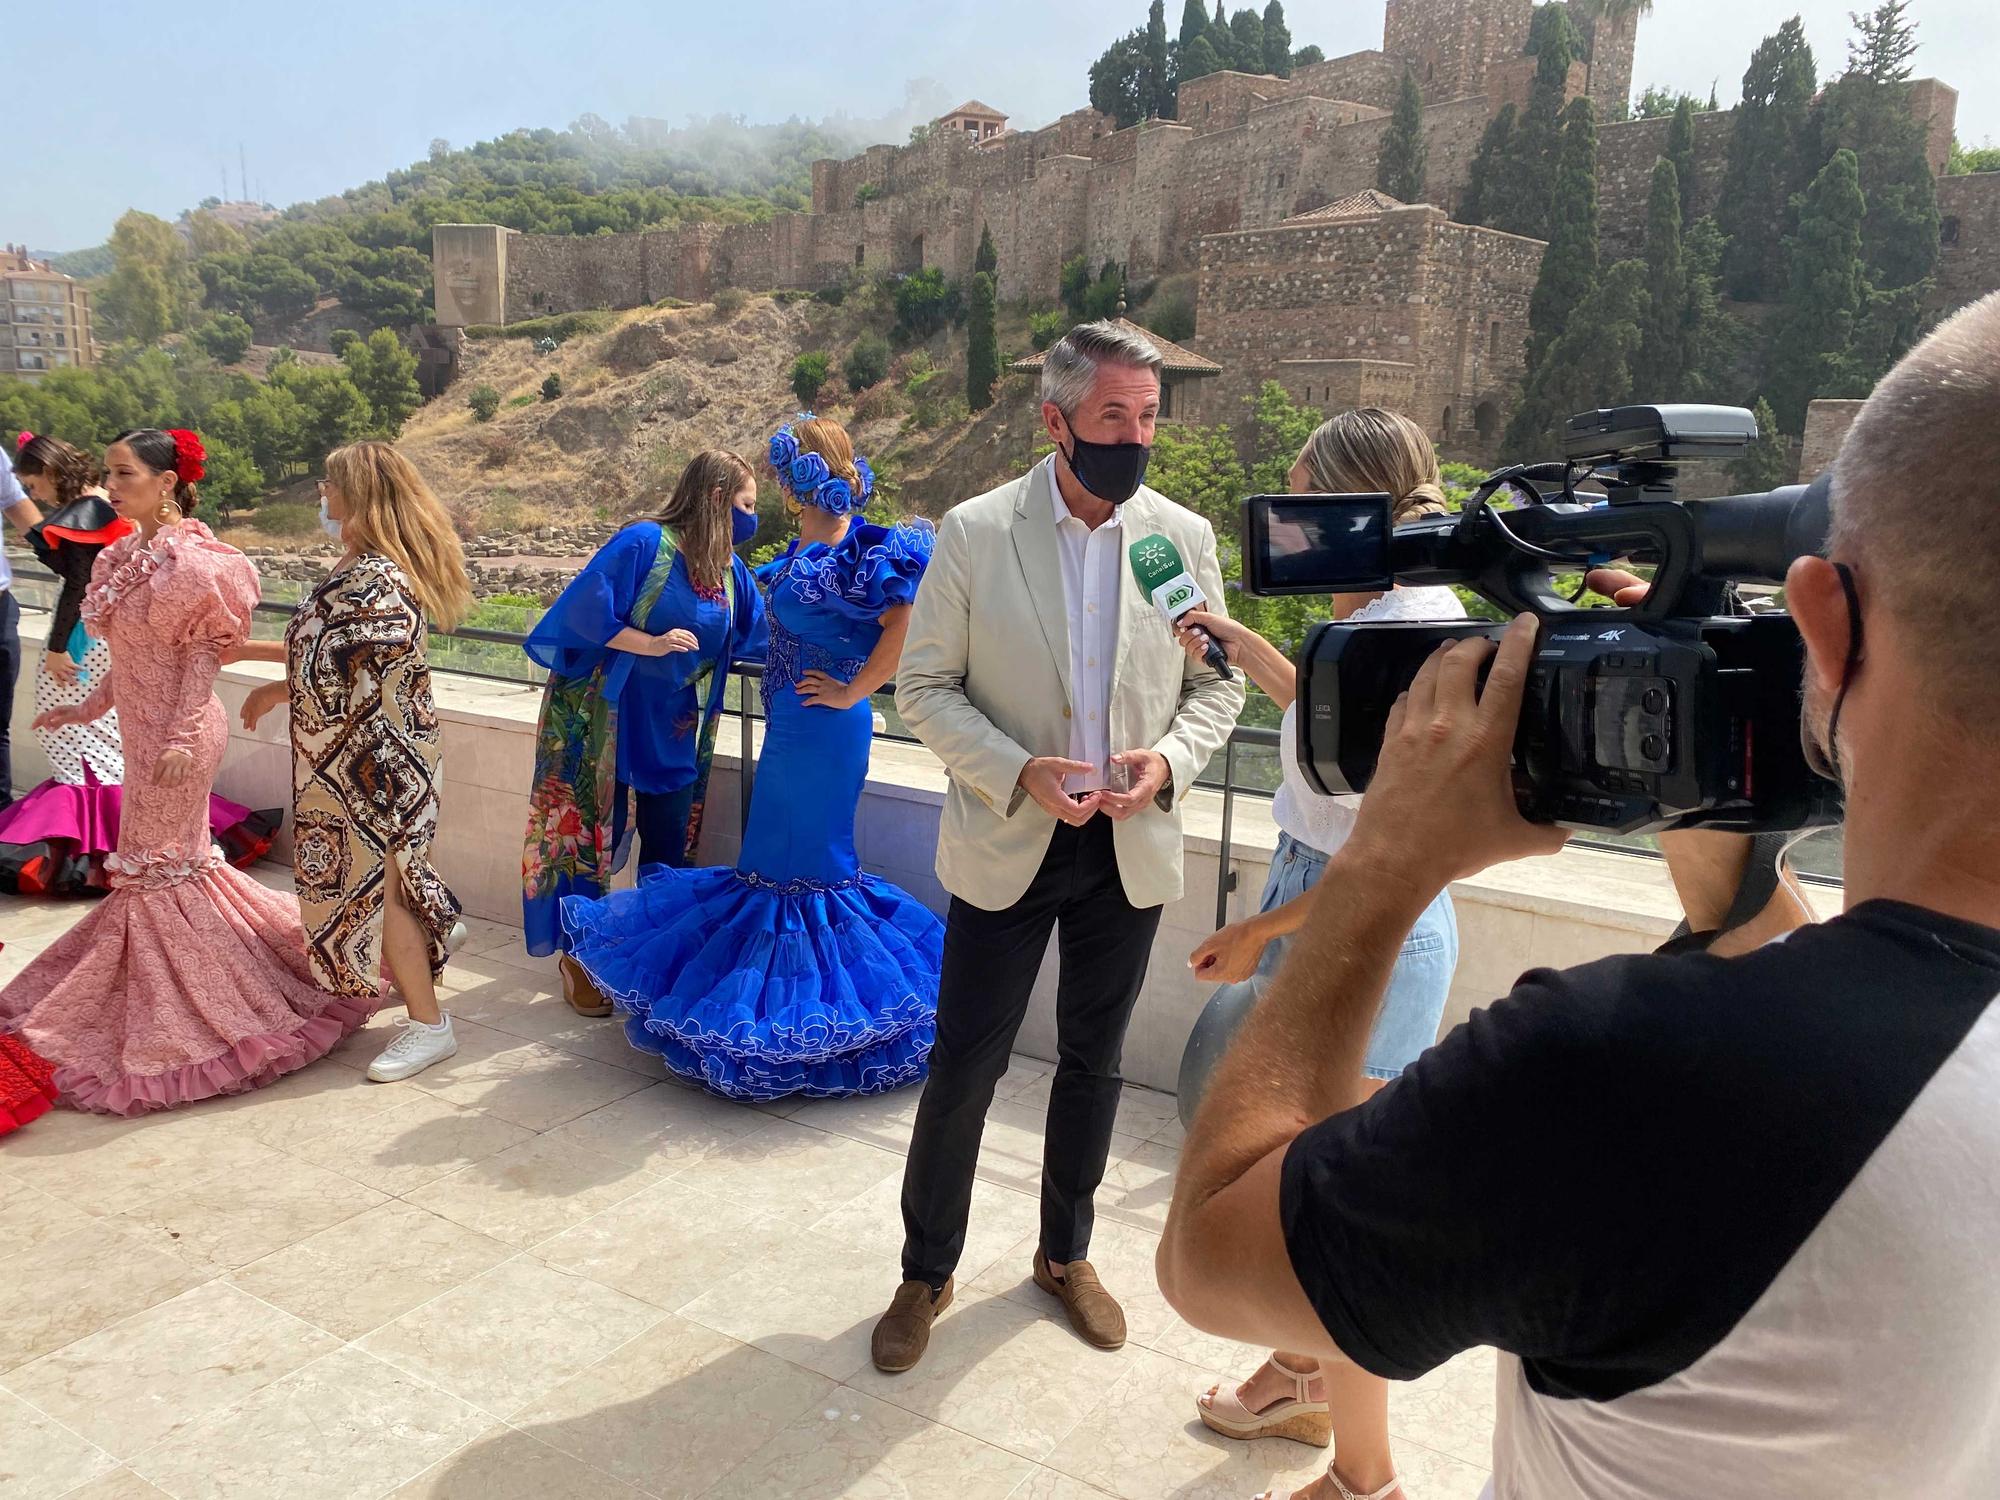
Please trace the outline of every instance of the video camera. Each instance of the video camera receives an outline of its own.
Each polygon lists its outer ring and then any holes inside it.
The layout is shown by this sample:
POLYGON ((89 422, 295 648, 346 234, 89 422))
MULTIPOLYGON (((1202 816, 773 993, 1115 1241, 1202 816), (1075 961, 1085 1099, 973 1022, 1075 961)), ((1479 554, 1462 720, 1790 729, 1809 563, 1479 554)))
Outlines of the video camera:
MULTIPOLYGON (((1627 406, 1578 414, 1565 425, 1565 461, 1499 469, 1457 513, 1392 527, 1389 495, 1259 495, 1245 502, 1246 589, 1257 596, 1366 592, 1402 585, 1464 584, 1509 615, 1531 610, 1543 621, 1513 750, 1515 795, 1525 817, 1581 829, 1633 833, 1697 826, 1771 832, 1838 820, 1838 791, 1807 766, 1798 737, 1803 645, 1788 614, 1750 611, 1736 595, 1737 582, 1781 582, 1794 559, 1823 549, 1828 517, 1826 482, 1684 504, 1673 497, 1678 462, 1738 453, 1758 434, 1754 417, 1737 407, 1627 406), (1634 609, 1581 605, 1583 572, 1617 560, 1656 568, 1647 599, 1634 609), (1503 511, 1491 502, 1510 487, 1525 503, 1503 511), (1557 573, 1579 575, 1575 594, 1557 592, 1557 573), (1607 498, 1577 495, 1577 483, 1599 482, 1607 498)), ((1297 752, 1304 775, 1326 795, 1361 792, 1371 779, 1392 704, 1440 642, 1481 635, 1498 640, 1504 625, 1470 622, 1323 624, 1310 635, 1299 658, 1297 752)))

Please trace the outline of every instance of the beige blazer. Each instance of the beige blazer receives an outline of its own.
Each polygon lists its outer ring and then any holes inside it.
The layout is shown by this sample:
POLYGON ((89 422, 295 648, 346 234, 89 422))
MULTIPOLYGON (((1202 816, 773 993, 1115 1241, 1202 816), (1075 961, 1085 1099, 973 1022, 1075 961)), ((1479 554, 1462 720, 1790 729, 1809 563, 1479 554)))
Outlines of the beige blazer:
MULTIPOLYGON (((897 675, 897 706, 905 723, 942 761, 950 775, 935 867, 946 890, 982 910, 1003 910, 1023 897, 1049 849, 1056 822, 1018 787, 1019 774, 1031 757, 1068 756, 1073 706, 1070 651, 1050 465, 1042 462, 1021 479, 958 505, 945 516, 913 612, 897 675)), ((1234 727, 1244 700, 1243 684, 1188 662, 1164 618, 1132 577, 1128 558, 1121 560, 1119 623, 1107 728, 1112 750, 1151 748, 1162 754, 1171 768, 1171 786, 1154 804, 1115 826, 1115 846, 1126 897, 1138 907, 1160 906, 1181 896, 1183 853, 1180 801, 1234 727)), ((1121 509, 1127 544, 1157 532, 1171 540, 1217 611, 1224 609, 1214 530, 1203 518, 1143 486, 1121 509)))

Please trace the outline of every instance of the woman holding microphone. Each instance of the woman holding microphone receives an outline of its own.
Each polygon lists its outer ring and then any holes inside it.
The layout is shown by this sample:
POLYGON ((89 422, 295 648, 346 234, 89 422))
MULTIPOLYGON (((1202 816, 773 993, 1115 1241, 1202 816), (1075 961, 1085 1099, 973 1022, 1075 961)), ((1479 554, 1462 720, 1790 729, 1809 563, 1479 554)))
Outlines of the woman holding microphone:
MULTIPOLYGON (((1189 626, 1201 626, 1284 713, 1280 736, 1283 780, 1272 807, 1280 835, 1259 914, 1216 931, 1189 958, 1198 979, 1225 982, 1200 1017, 1183 1061, 1178 1098, 1183 1121, 1191 1120, 1210 1072, 1281 962, 1288 938, 1306 919, 1308 893, 1353 825, 1358 798, 1323 796, 1302 777, 1295 753, 1296 668, 1274 645, 1240 622, 1195 610, 1178 627, 1183 647, 1199 662, 1207 642, 1189 626)), ((1198 1416, 1210 1429, 1230 1438, 1286 1437, 1335 1450, 1328 1474, 1288 1500, 1397 1500, 1401 1493, 1389 1449, 1387 1381, 1351 1365, 1324 1367, 1312 1358, 1279 1350, 1235 1388, 1213 1387, 1198 1397, 1198 1416)), ((1440 468, 1431 442, 1416 424, 1400 414, 1369 408, 1344 412, 1323 423, 1308 439, 1288 476, 1291 493, 1387 492, 1397 524, 1446 510, 1440 468)), ((1456 961, 1459 940, 1449 894, 1441 894, 1419 919, 1400 951, 1363 1067, 1372 1090, 1401 1073, 1437 1036, 1456 961)), ((1346 622, 1459 619, 1466 613, 1451 589, 1437 587, 1332 596, 1332 618, 1346 622)))

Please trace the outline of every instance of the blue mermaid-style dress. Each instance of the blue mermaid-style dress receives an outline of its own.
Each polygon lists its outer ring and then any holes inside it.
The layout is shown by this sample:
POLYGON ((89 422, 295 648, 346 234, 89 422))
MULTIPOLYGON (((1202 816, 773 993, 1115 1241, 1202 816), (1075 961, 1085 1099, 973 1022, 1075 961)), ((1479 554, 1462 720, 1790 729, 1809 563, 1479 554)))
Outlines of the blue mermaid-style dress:
POLYGON ((739 866, 643 870, 638 887, 600 899, 569 897, 561 905, 572 956, 624 1015, 633 1046, 660 1054, 672 1071, 728 1098, 881 1093, 922 1079, 933 1042, 943 926, 939 918, 898 887, 859 870, 853 827, 872 742, 872 711, 865 701, 842 711, 806 705, 796 691, 803 672, 816 669, 850 681, 879 641, 881 614, 913 600, 935 538, 926 522, 886 528, 857 523, 838 545, 800 544, 758 572, 767 600, 770 640, 763 690, 768 722, 739 866))

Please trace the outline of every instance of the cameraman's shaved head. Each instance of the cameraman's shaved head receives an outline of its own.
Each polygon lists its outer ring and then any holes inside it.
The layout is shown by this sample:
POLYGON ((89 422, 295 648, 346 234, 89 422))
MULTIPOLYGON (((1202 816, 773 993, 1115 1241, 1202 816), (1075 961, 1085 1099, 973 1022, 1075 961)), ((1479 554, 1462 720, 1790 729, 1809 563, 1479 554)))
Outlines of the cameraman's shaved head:
POLYGON ((1832 493, 1831 555, 1856 565, 1865 599, 1880 602, 1907 626, 1911 646, 1953 691, 1939 696, 1939 707, 1973 727, 2000 728, 2000 292, 1964 308, 1925 338, 1876 386, 1847 436, 1835 463, 1832 493))

